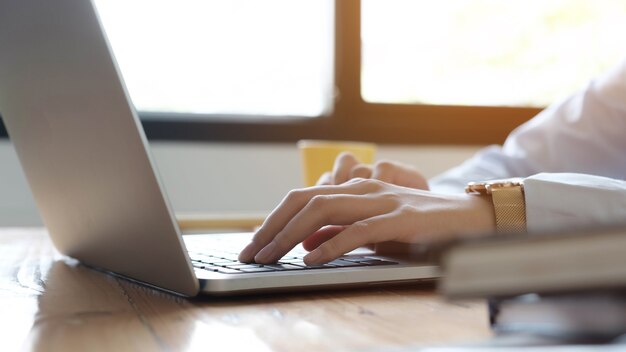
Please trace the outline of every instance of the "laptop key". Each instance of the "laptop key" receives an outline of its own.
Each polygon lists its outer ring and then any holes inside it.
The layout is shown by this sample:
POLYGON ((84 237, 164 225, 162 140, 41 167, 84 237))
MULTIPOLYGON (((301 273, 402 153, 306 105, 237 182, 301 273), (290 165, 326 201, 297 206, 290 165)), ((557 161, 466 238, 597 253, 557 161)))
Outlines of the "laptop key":
MULTIPOLYGON (((305 269, 322 269, 335 268, 338 266, 329 263, 325 264, 317 265, 308 265, 306 264, 301 260, 297 261, 291 261, 285 264, 288 264, 293 265, 301 267, 305 269)), ((278 262, 281 264, 282 260, 278 262)))
POLYGON ((357 263, 365 261, 371 259, 369 258, 368 258, 360 256, 349 256, 345 257, 338 258, 341 260, 357 263))
POLYGON ((219 257, 223 259, 235 261, 238 261, 238 254, 230 254, 224 253, 219 256, 219 257))
POLYGON ((359 262, 355 262, 340 260, 342 259, 338 259, 328 263, 328 264, 333 265, 337 267, 352 267, 363 266, 367 266, 367 264, 363 264, 359 262))
POLYGON ((198 254, 191 255, 190 253, 190 259, 193 261, 201 262, 206 263, 208 263, 213 259, 209 256, 198 254))
POLYGON ((221 267, 217 269, 217 272, 222 273, 231 274, 242 273, 242 271, 234 269, 229 268, 225 268, 221 267))
POLYGON ((367 260, 363 260, 358 263, 360 263, 372 266, 387 265, 394 265, 399 263, 391 261, 386 260, 374 259, 369 259, 367 260))
POLYGON ((234 261, 219 259, 221 260, 213 260, 208 263, 217 266, 226 266, 236 264, 238 264, 238 262, 232 262, 234 261))
POLYGON ((264 265, 264 267, 275 268, 273 269, 282 270, 301 270, 305 269, 304 267, 290 264, 277 263, 279 264, 272 264, 264 265))
POLYGON ((237 262, 232 264, 224 265, 224 267, 235 269, 242 269, 257 268, 262 267, 265 265, 257 264, 251 264, 241 263, 237 262))
POLYGON ((260 267, 242 268, 238 269, 245 273, 264 272, 271 272, 278 271, 278 270, 271 268, 263 266, 264 267, 260 267))
POLYGON ((205 268, 205 265, 202 263, 196 262, 192 262, 192 266, 196 268, 203 269, 205 268))
POLYGON ((337 266, 330 264, 326 263, 328 264, 316 265, 307 265, 303 268, 308 269, 324 269, 337 268, 337 266))
POLYGON ((302 261, 302 257, 290 256, 285 256, 278 261, 283 262, 295 262, 302 261))
POLYGON ((196 267, 196 269, 198 269, 211 272, 217 272, 217 269, 210 268, 204 267, 196 267))

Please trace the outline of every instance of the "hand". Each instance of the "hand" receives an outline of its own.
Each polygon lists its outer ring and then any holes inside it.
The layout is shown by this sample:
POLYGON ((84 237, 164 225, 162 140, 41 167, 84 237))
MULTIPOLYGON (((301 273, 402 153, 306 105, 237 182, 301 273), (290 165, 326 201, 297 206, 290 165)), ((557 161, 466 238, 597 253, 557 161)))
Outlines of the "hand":
POLYGON ((253 238, 252 242, 240 253, 239 260, 243 262, 274 263, 299 243, 310 237, 319 239, 308 243, 312 250, 304 259, 307 264, 314 265, 330 261, 359 247, 380 242, 395 241, 407 243, 425 243, 452 238, 458 236, 492 232, 495 228, 493 208, 489 199, 480 196, 463 194, 445 195, 394 185, 377 180, 358 178, 340 185, 318 186, 291 191, 269 216, 253 238), (331 229, 329 237, 323 234, 331 229))
POLYGON ((428 183, 425 177, 412 166, 398 162, 385 160, 377 162, 374 166, 359 163, 352 153, 344 152, 337 157, 332 172, 327 172, 321 176, 316 185, 338 185, 355 178, 376 179, 389 183, 410 188, 429 190, 428 183))
MULTIPOLYGON (((348 152, 342 152, 336 159, 332 171, 324 173, 317 182, 317 185, 336 185, 341 184, 355 178, 377 179, 391 184, 418 189, 428 190, 429 188, 427 179, 413 166, 394 161, 384 160, 376 162, 373 166, 360 163, 352 153, 348 152)), ((305 249, 311 252, 321 244, 345 229, 346 226, 335 226, 331 225, 323 228, 308 237, 302 242, 305 249)), ((378 246, 372 245, 366 247, 376 250, 378 246)))

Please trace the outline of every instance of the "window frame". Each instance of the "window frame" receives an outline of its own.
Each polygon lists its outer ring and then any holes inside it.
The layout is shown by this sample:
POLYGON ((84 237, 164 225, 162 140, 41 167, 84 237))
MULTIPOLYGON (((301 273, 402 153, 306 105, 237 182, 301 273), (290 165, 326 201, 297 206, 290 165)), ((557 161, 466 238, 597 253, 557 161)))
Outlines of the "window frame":
MULTIPOLYGON (((541 109, 537 108, 433 105, 417 104, 386 104, 365 102, 361 96, 361 41, 360 37, 361 17, 361 0, 335 0, 335 96, 332 109, 328 115, 317 117, 304 117, 286 116, 278 118, 239 115, 191 114, 156 112, 137 112, 149 140, 160 141, 241 142, 245 143, 268 142, 292 142, 303 139, 358 140, 390 144, 479 145, 502 143, 512 129, 536 115, 541 109)), ((0 136, 7 136, 3 123, 0 127, 0 136)))

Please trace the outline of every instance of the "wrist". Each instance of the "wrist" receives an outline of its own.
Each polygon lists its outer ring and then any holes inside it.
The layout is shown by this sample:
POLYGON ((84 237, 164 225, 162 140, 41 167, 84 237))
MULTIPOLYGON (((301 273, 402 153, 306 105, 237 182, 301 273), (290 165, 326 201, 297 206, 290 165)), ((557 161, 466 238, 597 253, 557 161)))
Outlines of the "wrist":
POLYGON ((484 196, 480 196, 465 194, 464 196, 467 206, 467 211, 468 215, 467 218, 468 232, 477 233, 491 233, 496 231, 496 220, 493 202, 491 201, 490 197, 484 196))
POLYGON ((524 191, 524 180, 521 178, 510 178, 512 179, 495 180, 480 182, 470 182, 466 188, 466 193, 481 198, 490 200, 493 206, 497 233, 519 233, 526 232, 526 215, 524 191))

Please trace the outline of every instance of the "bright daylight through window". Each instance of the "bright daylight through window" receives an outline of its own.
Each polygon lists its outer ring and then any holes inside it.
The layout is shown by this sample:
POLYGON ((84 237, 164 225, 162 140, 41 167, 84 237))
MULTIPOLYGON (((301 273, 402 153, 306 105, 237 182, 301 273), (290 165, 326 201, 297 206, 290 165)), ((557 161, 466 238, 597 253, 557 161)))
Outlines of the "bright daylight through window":
POLYGON ((332 105, 333 75, 334 9, 332 0, 174 0, 97 0, 96 4, 134 104, 142 111, 179 112, 187 113, 284 116, 318 116, 328 112, 332 105))
POLYGON ((591 78, 615 65, 626 53, 626 0, 456 0, 434 1, 399 0, 362 0, 362 95, 366 101, 384 103, 413 103, 455 105, 520 106, 542 107, 582 87, 591 78))

